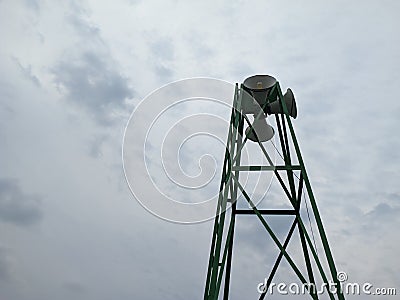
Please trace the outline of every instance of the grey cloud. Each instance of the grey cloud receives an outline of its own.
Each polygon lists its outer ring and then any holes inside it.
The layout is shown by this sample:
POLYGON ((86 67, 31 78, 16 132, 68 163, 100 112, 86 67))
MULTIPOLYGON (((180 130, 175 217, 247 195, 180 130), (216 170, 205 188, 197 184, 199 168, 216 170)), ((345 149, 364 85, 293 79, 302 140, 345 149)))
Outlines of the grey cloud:
POLYGON ((396 201, 400 201, 400 194, 394 193, 390 193, 386 195, 386 198, 390 200, 396 201))
POLYGON ((169 68, 162 64, 158 64, 155 68, 156 75, 163 79, 168 79, 172 77, 173 73, 172 69, 169 68))
POLYGON ((25 226, 33 224, 38 222, 42 217, 42 213, 38 196, 34 195, 28 195, 23 192, 20 187, 17 181, 12 179, 0 179, 0 220, 4 222, 10 223, 21 226, 25 226))
POLYGON ((151 44, 151 49, 154 56, 163 60, 172 60, 174 56, 174 54, 173 45, 171 41, 167 39, 159 39, 152 43, 151 44))
POLYGON ((87 38, 89 42, 93 43, 94 41, 102 43, 104 46, 104 43, 100 37, 100 32, 99 28, 94 25, 87 22, 82 18, 82 15, 86 13, 83 7, 75 7, 76 14, 71 14, 68 18, 69 23, 70 23, 80 36, 87 38))
POLYGON ((85 294, 87 290, 85 286, 78 282, 72 281, 71 282, 67 282, 63 284, 63 286, 65 289, 73 294, 74 294, 78 295, 85 294))
MULTIPOLYGON (((258 251, 260 255, 264 255, 267 253, 273 254, 274 253, 279 254, 279 251, 277 247, 267 231, 259 220, 255 220, 256 216, 242 216, 239 222, 240 226, 237 226, 237 230, 235 234, 240 240, 243 243, 254 250, 258 251), (247 224, 244 224, 245 220, 247 224)), ((282 244, 285 239, 293 222, 294 218, 291 216, 264 216, 265 219, 268 225, 273 231, 276 236, 282 244)), ((296 231, 293 235, 297 234, 296 231)))
POLYGON ((68 23, 76 33, 80 42, 78 47, 67 49, 64 56, 55 65, 52 69, 54 80, 58 87, 65 92, 67 100, 82 108, 101 124, 105 125, 111 123, 120 110, 124 110, 126 105, 125 100, 133 97, 134 93, 133 89, 129 85, 129 81, 118 69, 117 65, 110 53, 107 45, 102 38, 98 27, 86 20, 88 13, 85 8, 75 3, 71 4, 72 13, 66 17, 68 23))
POLYGON ((34 10, 35 11, 39 11, 40 7, 39 1, 37 0, 24 0, 25 5, 29 8, 34 10))
POLYGON ((217 54, 217 50, 213 47, 207 43, 206 38, 198 29, 195 29, 191 31, 186 33, 184 37, 185 41, 189 47, 188 51, 193 55, 192 57, 204 63, 206 63, 211 57, 215 57, 217 54))
POLYGON ((163 80, 167 80, 171 78, 173 74, 173 69, 169 66, 174 59, 175 54, 173 44, 170 39, 162 38, 157 38, 154 42, 150 42, 150 48, 152 60, 151 63, 154 64, 154 70, 156 75, 163 80))
POLYGON ((129 5, 133 5, 132 6, 143 2, 144 1, 138 0, 126 0, 126 1, 129 5))
POLYGON ((40 82, 37 76, 34 75, 32 71, 32 67, 31 65, 23 66, 19 60, 17 58, 13 57, 13 61, 16 63, 20 70, 24 78, 25 78, 29 80, 34 84, 39 87, 41 86, 40 82))
POLYGON ((104 135, 99 135, 92 137, 89 147, 88 152, 91 157, 96 158, 101 157, 103 154, 103 149, 102 151, 103 144, 107 141, 108 137, 107 136, 103 134, 104 135))
POLYGON ((8 259, 8 249, 4 248, 5 247, 0 247, 0 281, 4 281, 9 279, 11 275, 10 274, 10 267, 8 259))
MULTIPOLYGON (((398 127, 395 74, 398 70, 398 19, 390 2, 380 5, 368 0, 361 11, 357 2, 343 10, 342 1, 327 5, 298 6, 278 1, 245 12, 237 2, 195 6, 183 3, 143 2, 138 9, 121 5, 128 0, 111 5, 98 2, 85 12, 84 3, 74 0, 72 5, 37 1, 30 2, 40 4, 36 29, 43 33, 47 55, 35 56, 23 50, 37 47, 31 43, 32 33, 22 26, 28 21, 21 14, 14 18, 11 2, 1 2, 13 19, 2 18, 5 42, 24 64, 12 88, 0 83, 2 98, 12 97, 11 89, 24 90, 33 84, 25 80, 37 70, 52 70, 57 82, 65 93, 65 103, 56 103, 55 118, 64 119, 64 106, 72 106, 85 111, 100 123, 109 122, 113 111, 125 108, 125 96, 133 93, 113 59, 126 64, 123 69, 132 74, 140 72, 142 92, 152 90, 160 78, 191 76, 219 76, 236 82, 259 72, 269 72, 294 90, 299 109, 299 119, 293 122, 338 268, 349 272, 351 281, 362 275, 367 281, 387 278, 386 285, 400 282, 396 268, 399 239, 395 229, 398 225, 398 140, 395 133, 398 127), (51 42, 60 37, 68 44, 62 44, 62 50, 51 42), (171 34, 169 29, 175 30, 171 44, 162 38, 171 34), (255 30, 247 30, 246 21, 253 20, 255 30), (53 63, 60 50, 66 55, 53 63), (160 26, 164 20, 177 27, 160 26), (114 46, 112 56, 107 47, 108 42, 114 46), (149 38, 139 39, 154 29, 149 38), (106 27, 107 39, 100 36, 106 27), (273 13, 283 9, 285 14, 273 13), (384 190, 388 195, 379 195, 384 190)), ((52 215, 45 220, 50 230, 27 235, 17 227, 9 242, 26 264, 15 277, 25 281, 33 263, 47 267, 26 283, 26 297, 8 296, 16 295, 19 289, 12 285, 1 287, 3 297, 10 299, 66 299, 72 298, 98 299, 125 293, 131 299, 198 297, 203 292, 213 222, 184 228, 171 224, 166 224, 151 216, 126 194, 126 186, 120 187, 121 195, 113 187, 114 180, 124 181, 120 165, 116 174, 77 157, 75 151, 65 155, 60 146, 58 161, 67 166, 79 163, 79 167, 64 175, 68 185, 36 187, 54 194, 55 203, 43 203, 52 215), (88 235, 101 244, 91 249, 86 249, 88 235), (128 231, 132 245, 127 252, 122 243, 129 238, 119 234, 128 231), (94 192, 100 193, 99 205, 89 205, 94 192), (70 248, 85 251, 91 256, 73 256, 70 248), (79 180, 81 175, 96 173, 90 181, 79 180), (79 227, 68 235, 72 219, 79 227), (83 287, 79 278, 63 278, 77 273, 82 277, 83 287), (106 183, 97 179, 107 177, 115 177, 106 183), (34 252, 29 245, 33 240, 38 248, 34 252), (101 251, 102 256, 93 255, 92 249, 101 251), (166 243, 168 236, 174 236, 174 242, 166 243), (68 195, 60 195, 57 191, 65 191, 68 195), (77 201, 64 201, 68 197, 77 201)), ((265 274, 258 277, 247 286, 245 280, 255 268, 269 269, 264 266, 238 264, 252 261, 272 264, 278 251, 259 221, 249 224, 254 218, 242 216, 236 229, 233 268, 238 274, 238 281, 232 281, 233 297, 246 288, 255 293, 255 285, 265 274)), ((23 130, 29 122, 24 118, 25 102, 13 95, 15 114, 12 125, 20 125, 19 134, 6 136, 4 147, 9 148, 3 159, 8 167, 2 171, 18 174, 34 159, 46 161, 49 151, 27 156, 23 163, 12 163, 21 141, 27 140, 31 131, 23 130)), ((102 155, 101 163, 112 164, 118 155, 113 138, 103 140, 104 126, 95 127, 102 133, 96 136, 91 128, 82 128, 82 132, 93 144, 89 150, 74 133, 76 127, 60 122, 77 151, 85 149, 94 156, 102 155)), ((10 274, 12 265, 0 246, 0 276, 10 274)), ((268 206, 286 198, 272 188, 262 205, 268 206)), ((53 135, 46 130, 37 132, 45 143, 38 142, 38 146, 53 144, 53 135)), ((287 230, 278 221, 270 223, 285 235, 287 230)), ((158 156, 149 153, 147 158, 155 165, 158 156)), ((42 173, 38 183, 44 182, 48 174, 42 173)), ((8 113, 4 104, 0 104, 4 117, 8 113)), ((47 93, 46 101, 52 102, 52 93, 47 93)), ((40 76, 43 91, 46 77, 40 76)), ((32 108, 33 122, 39 119, 32 108)), ((309 225, 303 210, 304 224, 309 225)), ((24 95, 35 90, 29 87, 24 95)))
POLYGON ((382 202, 378 204, 371 210, 365 216, 369 222, 367 223, 369 224, 373 223, 374 227, 379 226, 377 225, 381 226, 385 223, 388 223, 397 221, 397 217, 400 211, 400 207, 399 206, 391 205, 385 202, 382 202))
POLYGON ((133 97, 133 90, 129 87, 127 78, 124 77, 113 67, 111 62, 94 51, 87 51, 72 59, 64 59, 54 68, 55 82, 66 90, 68 100, 77 105, 82 107, 98 121, 105 124, 111 122, 113 118, 112 113, 125 108, 125 99, 133 97))
POLYGON ((6 113, 9 115, 13 115, 15 114, 15 110, 7 103, 9 101, 3 101, 6 99, 8 100, 13 98, 12 94, 8 91, 8 87, 7 86, 0 83, 0 87, 2 100, 3 100, 0 104, 0 112, 2 113, 6 113))

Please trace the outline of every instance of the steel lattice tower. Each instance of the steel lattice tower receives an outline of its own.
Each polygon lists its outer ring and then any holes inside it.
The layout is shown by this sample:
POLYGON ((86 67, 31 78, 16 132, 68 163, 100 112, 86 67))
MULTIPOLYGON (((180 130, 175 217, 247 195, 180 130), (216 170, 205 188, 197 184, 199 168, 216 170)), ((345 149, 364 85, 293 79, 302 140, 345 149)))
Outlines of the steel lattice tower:
POLYGON ((277 256, 274 264, 269 274, 264 293, 261 293, 259 299, 265 299, 269 287, 282 260, 284 258, 302 283, 311 287, 307 290, 311 299, 319 299, 319 294, 310 286, 316 284, 315 280, 317 272, 327 286, 325 293, 332 299, 344 300, 344 295, 339 287, 334 291, 328 290, 329 282, 335 282, 336 288, 340 286, 334 261, 305 167, 288 109, 288 104, 285 100, 280 87, 279 82, 275 81, 268 91, 260 112, 267 111, 266 107, 273 102, 278 107, 269 120, 274 119, 278 134, 284 164, 274 165, 268 153, 257 137, 256 142, 269 164, 265 165, 241 165, 241 152, 245 144, 249 139, 248 133, 243 136, 244 124, 252 125, 244 110, 244 95, 248 95, 243 84, 236 84, 223 168, 216 216, 214 224, 204 298, 208 300, 221 298, 228 299, 230 284, 235 225, 236 217, 240 215, 252 215, 259 220, 277 247, 277 256), (239 180, 240 172, 272 172, 290 203, 291 209, 258 209, 239 180), (322 246, 318 255, 300 213, 302 194, 307 194, 315 220, 318 229, 316 233, 320 239, 322 246), (269 215, 294 216, 285 240, 281 243, 276 234, 264 217, 269 215), (297 227, 306 271, 302 273, 287 251, 287 247, 297 227), (247 202, 249 209, 239 209, 236 201, 241 194, 247 202), (327 264, 329 272, 325 271, 319 256, 322 256, 327 264), (228 203, 232 203, 231 209, 227 210, 228 203), (223 292, 220 290, 223 284, 223 292))

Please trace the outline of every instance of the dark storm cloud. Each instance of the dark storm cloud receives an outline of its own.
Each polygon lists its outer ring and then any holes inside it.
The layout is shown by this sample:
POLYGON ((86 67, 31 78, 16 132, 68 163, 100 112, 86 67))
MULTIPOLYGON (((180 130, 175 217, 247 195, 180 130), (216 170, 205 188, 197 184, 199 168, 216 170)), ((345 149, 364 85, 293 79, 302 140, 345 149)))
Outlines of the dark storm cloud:
POLYGON ((101 123, 109 123, 112 119, 112 114, 120 109, 125 108, 125 99, 129 98, 133 96, 133 92, 129 86, 127 78, 123 77, 111 64, 108 60, 93 51, 87 51, 72 60, 63 60, 58 63, 54 70, 55 82, 66 90, 67 95, 67 99, 77 105, 82 107, 98 121, 101 123))
POLYGON ((0 220, 4 222, 10 223, 21 226, 25 226, 33 224, 39 221, 42 217, 42 212, 40 208, 40 205, 38 196, 25 194, 21 189, 17 181, 13 179, 0 179, 0 220))

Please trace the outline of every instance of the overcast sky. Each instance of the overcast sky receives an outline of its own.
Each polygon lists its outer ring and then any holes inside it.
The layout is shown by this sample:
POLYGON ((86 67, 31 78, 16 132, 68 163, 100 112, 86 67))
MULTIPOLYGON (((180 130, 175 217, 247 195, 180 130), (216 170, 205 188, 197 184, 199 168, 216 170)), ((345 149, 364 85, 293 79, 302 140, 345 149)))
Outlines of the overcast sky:
MULTIPOLYGON (((297 100, 298 118, 293 122, 338 270, 346 272, 352 282, 371 282, 377 287, 400 287, 399 259, 400 167, 400 102, 398 96, 400 68, 400 3, 394 0, 369 1, 152 1, 130 0, 100 1, 0 0, 0 185, 0 300, 101 299, 202 299, 213 223, 209 221, 194 225, 180 225, 160 219, 150 213, 133 197, 125 180, 121 155, 123 134, 130 115, 144 97, 160 87, 181 78, 210 77, 235 83, 255 74, 270 74, 278 79, 283 89, 292 88, 297 100)), ((249 299, 257 296, 256 286, 267 275, 276 253, 262 228, 248 219, 239 221, 233 262, 232 299, 249 299)), ((214 178, 204 193, 197 190, 175 191, 175 187, 163 177, 158 179, 173 197, 198 200, 211 195, 218 184, 224 147, 218 140, 202 137, 181 148, 180 158, 188 174, 198 174, 198 154, 207 147, 216 159, 214 178)), ((184 118, 186 111, 210 108, 205 102, 195 101, 197 106, 186 105, 166 116, 169 122, 184 118)), ((160 165, 158 148, 149 143, 146 158, 150 172, 160 165)), ((293 278, 286 264, 277 279, 293 278)), ((152 135, 156 139, 162 136, 165 128, 154 126, 152 135)), ((229 117, 229 110, 211 108, 213 114, 229 117)), ((208 123, 206 128, 221 128, 221 123, 208 123)), ((277 186, 273 181, 270 193, 271 200, 277 186)), ((225 142, 226 127, 218 132, 225 142)), ((281 221, 275 221, 276 231, 282 230, 281 221)), ((174 153, 168 152, 165 157, 167 163, 174 153)), ((205 159, 204 166, 212 165, 213 161, 205 159)), ((144 160, 143 153, 139 153, 137 160, 144 160)))

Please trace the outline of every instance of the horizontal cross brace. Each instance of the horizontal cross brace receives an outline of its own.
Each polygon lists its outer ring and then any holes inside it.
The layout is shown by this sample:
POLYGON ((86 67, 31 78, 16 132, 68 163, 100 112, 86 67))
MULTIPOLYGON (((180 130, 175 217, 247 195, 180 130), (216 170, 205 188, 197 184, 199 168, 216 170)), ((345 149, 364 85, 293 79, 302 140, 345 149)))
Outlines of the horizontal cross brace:
MULTIPOLYGON (((261 213, 259 214, 268 215, 296 215, 296 211, 295 210, 291 210, 273 209, 266 209, 262 210, 263 209, 257 211, 261 213)), ((236 214, 250 215, 255 214, 254 210, 250 210, 238 209, 235 211, 235 215, 236 214)))
POLYGON ((234 171, 265 171, 284 170, 301 170, 301 166, 299 165, 290 165, 286 166, 284 165, 282 166, 235 166, 231 169, 234 171))

